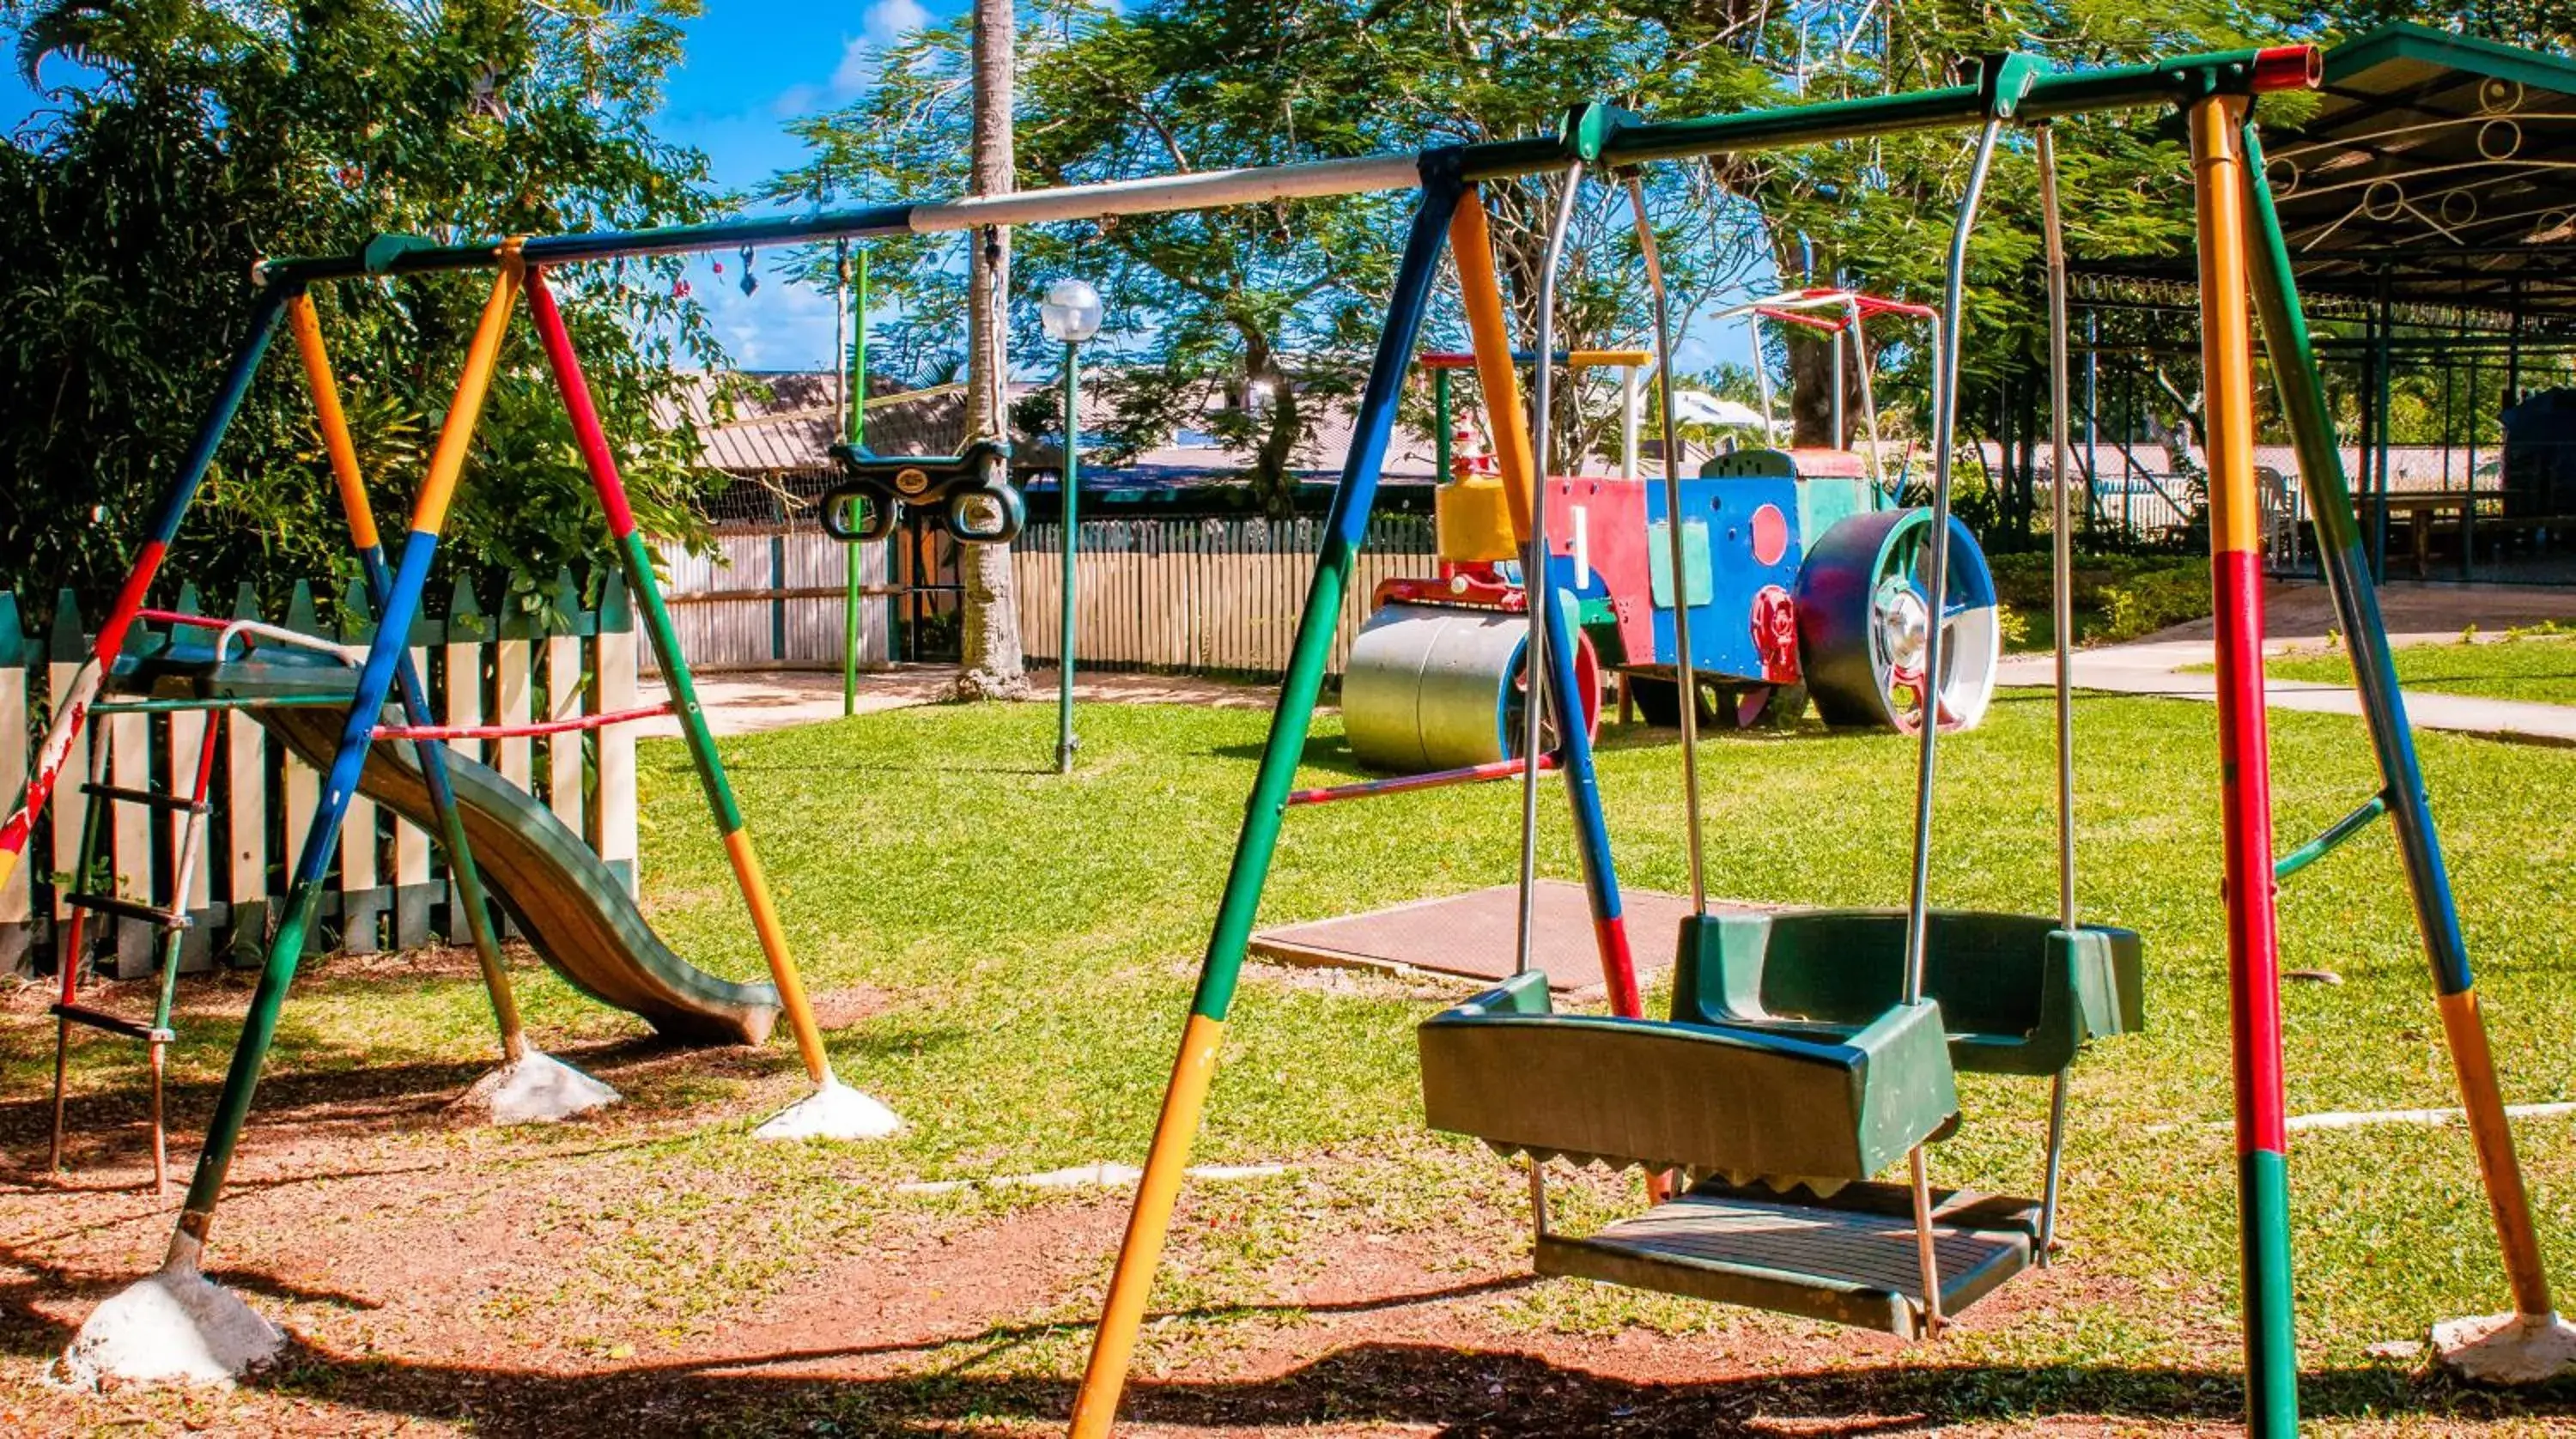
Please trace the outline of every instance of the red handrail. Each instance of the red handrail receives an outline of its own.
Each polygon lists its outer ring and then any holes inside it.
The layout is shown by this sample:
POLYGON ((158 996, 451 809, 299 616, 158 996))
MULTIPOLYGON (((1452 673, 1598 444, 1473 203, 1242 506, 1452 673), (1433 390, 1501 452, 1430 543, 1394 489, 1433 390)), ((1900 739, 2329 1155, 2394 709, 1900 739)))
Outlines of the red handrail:
POLYGON ((478 740, 543 736, 597 728, 672 713, 672 704, 666 703, 561 719, 509 725, 379 725, 372 733, 376 740, 478 740))

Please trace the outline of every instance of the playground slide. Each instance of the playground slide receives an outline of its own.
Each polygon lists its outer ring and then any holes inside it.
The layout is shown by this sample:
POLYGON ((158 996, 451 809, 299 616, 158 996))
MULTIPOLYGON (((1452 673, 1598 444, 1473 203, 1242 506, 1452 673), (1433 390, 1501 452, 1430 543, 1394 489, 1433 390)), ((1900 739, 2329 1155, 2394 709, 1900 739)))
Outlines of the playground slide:
MULTIPOLYGON (((765 1041, 779 1010, 774 986, 730 982, 696 967, 661 943, 620 882, 586 842, 541 803, 486 766, 450 753, 448 766, 467 837, 484 879, 540 956, 572 985, 603 1003, 638 1015, 667 1037, 684 1042, 758 1044, 765 1041)), ((273 653, 266 662, 238 662, 217 666, 146 662, 153 679, 184 676, 195 693, 261 698, 347 687, 350 670, 326 657, 273 653)), ((378 741, 373 747, 359 787, 362 793, 435 835, 437 826, 410 742, 378 741)), ((341 706, 268 707, 253 712, 267 729, 303 760, 327 772, 347 715, 341 706)))

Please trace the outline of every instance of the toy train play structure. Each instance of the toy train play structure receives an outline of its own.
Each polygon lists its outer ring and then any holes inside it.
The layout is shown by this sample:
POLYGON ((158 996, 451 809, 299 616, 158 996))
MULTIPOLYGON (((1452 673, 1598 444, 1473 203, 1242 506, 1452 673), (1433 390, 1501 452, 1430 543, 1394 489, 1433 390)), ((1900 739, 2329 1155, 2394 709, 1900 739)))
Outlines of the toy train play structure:
MULTIPOLYGON (((1669 724, 1678 716, 1674 605, 1686 603, 1702 714, 1739 725, 1793 723, 1811 701, 1828 724, 1911 730, 1935 703, 1944 729, 1974 726, 1990 701, 2001 643, 1994 581, 1966 527, 1950 522, 1944 673, 1936 686, 1924 675, 1931 512, 1897 505, 1880 458, 1861 322, 1880 313, 1932 319, 1930 310, 1841 290, 1807 290, 1742 306, 1739 312, 1833 335, 1837 377, 1846 338, 1859 361, 1866 450, 1746 448, 1714 456, 1682 484, 1683 574, 1672 574, 1664 484, 1639 466, 1640 372, 1653 358, 1642 351, 1576 351, 1558 356, 1562 368, 1617 367, 1623 372, 1622 462, 1618 474, 1550 477, 1544 484, 1549 575, 1578 631, 1577 672, 1588 728, 1598 725, 1602 673, 1615 671, 1648 721, 1669 724)), ((1458 458, 1434 499, 1439 574, 1383 582, 1350 654, 1342 691, 1346 734, 1356 757, 1373 768, 1412 772, 1498 763, 1517 756, 1527 598, 1501 477, 1479 458, 1458 458)), ((1440 435, 1450 435, 1449 377, 1472 357, 1430 355, 1440 435)))

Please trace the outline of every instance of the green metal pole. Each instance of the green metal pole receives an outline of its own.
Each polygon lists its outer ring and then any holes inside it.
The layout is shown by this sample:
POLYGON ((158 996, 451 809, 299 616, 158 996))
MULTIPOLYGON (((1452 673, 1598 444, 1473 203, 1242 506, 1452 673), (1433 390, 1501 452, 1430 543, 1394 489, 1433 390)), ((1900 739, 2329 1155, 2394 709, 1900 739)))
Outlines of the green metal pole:
POLYGON ((1062 571, 1059 656, 1059 728, 1057 764, 1059 774, 1071 774, 1076 743, 1073 722, 1077 599, 1079 423, 1079 342, 1067 341, 1064 351, 1064 439, 1061 490, 1062 571))
MULTIPOLYGON (((841 394, 835 426, 835 440, 846 440, 847 385, 850 371, 847 344, 848 287, 850 279, 848 240, 842 239, 835 244, 835 302, 834 361, 836 386, 841 394)), ((856 675, 859 640, 860 577, 855 547, 844 543, 843 668, 843 716, 850 717, 855 711, 856 675)))
POLYGON ((1433 392, 1435 408, 1435 483, 1445 484, 1453 479, 1453 453, 1451 373, 1446 367, 1433 370, 1433 392))
MULTIPOLYGON (((844 412, 837 427, 845 441, 851 439, 862 422, 865 378, 865 249, 859 253, 859 293, 855 309, 855 339, 850 350, 835 355, 836 367, 844 378, 844 412)), ((862 634, 861 607, 861 568, 857 541, 845 544, 844 643, 843 713, 846 718, 855 712, 856 681, 862 634)), ((849 307, 850 275, 847 240, 840 245, 837 268, 842 304, 849 307)), ((836 347, 843 342, 843 332, 836 324, 836 347)))

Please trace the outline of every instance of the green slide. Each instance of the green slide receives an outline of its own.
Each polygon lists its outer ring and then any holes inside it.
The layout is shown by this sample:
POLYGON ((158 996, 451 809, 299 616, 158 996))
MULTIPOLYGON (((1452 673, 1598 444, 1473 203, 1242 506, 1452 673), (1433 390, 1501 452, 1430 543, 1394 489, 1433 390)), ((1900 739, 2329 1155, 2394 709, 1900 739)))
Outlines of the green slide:
MULTIPOLYGON (((621 883, 587 843, 540 802, 486 766, 451 754, 447 763, 468 838, 483 878, 542 959, 574 986, 604 1004, 636 1014, 667 1038, 692 1043, 763 1043, 778 1015, 778 999, 772 984, 741 984, 709 974, 662 944, 621 883)), ((203 648, 185 647, 137 658, 120 667, 116 686, 172 698, 182 694, 263 699, 344 691, 353 677, 350 668, 325 655, 267 649, 257 659, 214 666, 203 648)), ((362 776, 360 792, 434 835, 438 828, 410 742, 378 741, 362 776)), ((327 772, 347 717, 345 708, 327 705, 286 705, 252 711, 264 726, 303 761, 327 772)))

